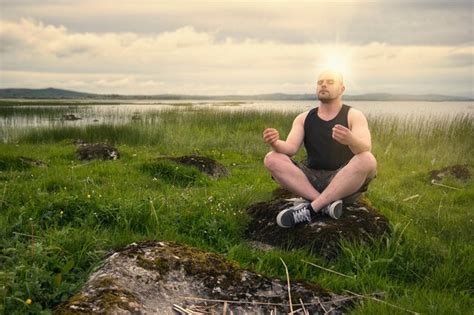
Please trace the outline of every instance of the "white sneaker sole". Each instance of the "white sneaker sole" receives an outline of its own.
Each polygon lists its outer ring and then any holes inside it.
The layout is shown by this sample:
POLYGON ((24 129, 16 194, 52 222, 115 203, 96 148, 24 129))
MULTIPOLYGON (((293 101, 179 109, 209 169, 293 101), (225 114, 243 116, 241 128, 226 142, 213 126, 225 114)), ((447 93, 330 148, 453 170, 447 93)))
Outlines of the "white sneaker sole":
POLYGON ((277 216, 276 220, 278 225, 279 226, 283 228, 291 228, 291 226, 284 226, 281 221, 282 216, 287 212, 291 210, 288 209, 287 211, 282 210, 277 216))
POLYGON ((328 210, 328 215, 332 217, 334 219, 339 219, 342 215, 343 212, 342 209, 343 202, 341 200, 337 200, 331 204, 328 210))

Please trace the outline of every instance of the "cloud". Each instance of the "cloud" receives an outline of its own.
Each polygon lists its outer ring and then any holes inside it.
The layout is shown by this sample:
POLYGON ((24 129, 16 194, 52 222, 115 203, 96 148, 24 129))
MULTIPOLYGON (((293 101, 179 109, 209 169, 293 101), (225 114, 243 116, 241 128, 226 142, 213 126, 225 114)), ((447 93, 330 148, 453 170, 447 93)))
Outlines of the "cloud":
POLYGON ((201 94, 244 94, 277 92, 296 93, 312 93, 316 73, 325 67, 327 56, 342 55, 351 72, 345 75, 348 86, 348 93, 380 92, 409 93, 406 88, 426 93, 440 92, 441 87, 451 94, 472 96, 473 45, 454 47, 450 45, 397 45, 381 42, 362 44, 341 43, 337 44, 310 42, 304 43, 282 42, 274 40, 240 39, 231 37, 221 38, 216 31, 201 31, 190 25, 157 33, 113 32, 78 32, 69 30, 66 26, 49 24, 33 19, 22 19, 18 21, 0 21, 1 65, 2 73, 0 79, 0 87, 44 87, 51 86, 103 93, 147 94, 170 93, 201 94), (446 77, 457 78, 450 82, 446 77))
POLYGON ((473 42, 474 34, 472 1, 414 1, 410 0, 400 1, 391 0, 365 1, 361 0, 319 1, 262 1, 258 2, 240 1, 209 1, 145 0, 123 1, 103 0, 99 1, 91 0, 74 1, 70 0, 54 1, 44 0, 40 1, 3 1, 3 19, 14 21, 26 16, 55 25, 65 25, 74 32, 113 33, 133 32, 139 34, 159 33, 176 30, 191 24, 196 30, 216 33, 218 39, 229 37, 240 40, 251 38, 258 40, 269 40, 288 43, 323 42, 332 42, 337 41, 354 44, 367 44, 371 42, 383 42, 395 45, 451 45, 473 42))

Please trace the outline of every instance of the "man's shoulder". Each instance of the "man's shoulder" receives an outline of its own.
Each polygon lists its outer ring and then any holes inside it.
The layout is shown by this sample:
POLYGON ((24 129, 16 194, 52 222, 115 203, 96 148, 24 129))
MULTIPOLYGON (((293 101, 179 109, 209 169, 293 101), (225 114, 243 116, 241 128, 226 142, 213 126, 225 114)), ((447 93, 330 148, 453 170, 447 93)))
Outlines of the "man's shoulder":
POLYGON ((348 113, 348 122, 350 130, 355 125, 361 126, 367 124, 367 119, 363 113, 363 112, 357 109, 351 107, 348 113))
POLYGON ((303 122, 303 124, 308 114, 311 110, 307 110, 307 111, 301 113, 296 116, 295 121, 299 122, 303 122))
POLYGON ((351 117, 351 116, 355 118, 364 117, 365 117, 365 116, 362 111, 359 110, 353 107, 350 107, 348 111, 348 116, 351 117))

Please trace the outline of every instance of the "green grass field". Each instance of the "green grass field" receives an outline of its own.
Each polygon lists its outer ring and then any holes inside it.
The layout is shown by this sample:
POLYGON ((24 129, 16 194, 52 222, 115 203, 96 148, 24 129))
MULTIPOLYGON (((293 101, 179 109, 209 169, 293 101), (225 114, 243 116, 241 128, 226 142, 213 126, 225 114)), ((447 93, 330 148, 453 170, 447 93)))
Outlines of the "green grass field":
POLYGON ((6 314, 50 313, 55 306, 77 292, 95 266, 101 262, 105 254, 130 243, 149 239, 177 241, 221 254, 245 267, 272 277, 286 278, 280 257, 287 263, 291 278, 315 282, 335 292, 345 294, 347 290, 364 295, 383 292, 383 300, 394 306, 366 298, 349 311, 353 314, 407 314, 406 310, 427 314, 472 314, 474 307, 474 236, 473 222, 474 180, 462 181, 450 176, 442 180, 443 186, 431 184, 429 171, 451 165, 467 164, 472 174, 474 162, 474 120, 467 116, 445 119, 418 120, 389 117, 368 117, 373 139, 373 151, 378 160, 378 175, 371 185, 367 194, 374 207, 387 216, 393 225, 393 234, 376 242, 375 246, 344 243, 342 257, 329 263, 305 250, 263 252, 252 249, 245 244, 244 233, 248 219, 245 209, 254 202, 271 199, 271 192, 276 186, 263 168, 262 159, 269 149, 260 138, 264 127, 277 127, 285 137, 295 115, 290 113, 249 112, 230 113, 208 110, 150 112, 140 121, 115 126, 103 125, 34 129, 14 133, 10 144, 0 144, 0 307, 6 314), (231 176, 216 180, 210 179, 188 167, 159 163, 155 158, 164 155, 186 155, 194 153, 214 158, 229 168, 231 176), (79 162, 75 156, 74 138, 97 143, 107 141, 119 149, 122 157, 116 161, 79 162), (19 155, 41 160, 49 164, 47 168, 30 167, 18 161, 19 155), (307 265, 303 259, 350 276, 344 277, 307 265))

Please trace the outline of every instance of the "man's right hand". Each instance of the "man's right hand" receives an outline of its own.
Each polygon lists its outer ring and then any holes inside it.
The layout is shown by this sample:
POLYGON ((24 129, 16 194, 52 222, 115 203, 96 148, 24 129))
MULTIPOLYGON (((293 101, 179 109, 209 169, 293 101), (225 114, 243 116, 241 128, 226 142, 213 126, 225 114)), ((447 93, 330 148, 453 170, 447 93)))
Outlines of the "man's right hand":
POLYGON ((263 138, 265 142, 271 145, 277 141, 278 140, 279 140, 279 131, 273 128, 268 128, 264 130, 263 134, 263 138))

